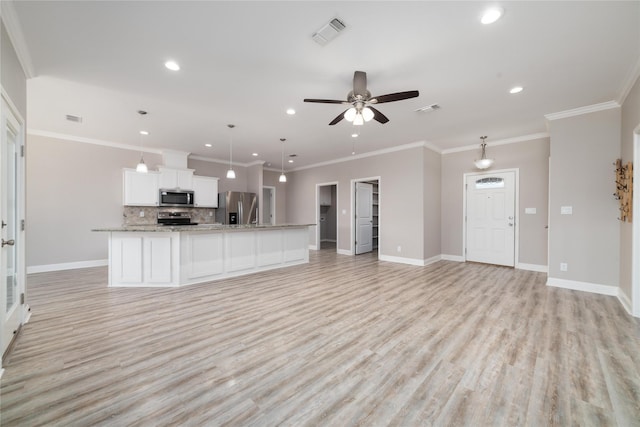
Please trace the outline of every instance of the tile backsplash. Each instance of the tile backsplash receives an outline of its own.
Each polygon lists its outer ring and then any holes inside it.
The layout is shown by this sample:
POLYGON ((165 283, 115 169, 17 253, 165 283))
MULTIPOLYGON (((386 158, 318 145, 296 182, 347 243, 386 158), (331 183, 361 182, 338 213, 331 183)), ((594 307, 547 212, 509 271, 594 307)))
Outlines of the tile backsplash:
POLYGON ((216 208, 169 208, 134 206, 123 206, 123 225, 148 225, 157 223, 157 215, 159 211, 184 212, 189 212, 191 215, 191 221, 200 224, 208 224, 215 223, 216 208), (139 216, 142 211, 143 216, 139 216))

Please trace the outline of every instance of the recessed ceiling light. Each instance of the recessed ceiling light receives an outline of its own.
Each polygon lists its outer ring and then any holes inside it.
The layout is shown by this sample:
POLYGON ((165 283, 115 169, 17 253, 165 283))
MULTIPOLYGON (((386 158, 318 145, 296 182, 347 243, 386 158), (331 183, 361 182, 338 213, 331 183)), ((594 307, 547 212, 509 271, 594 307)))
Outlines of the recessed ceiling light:
POLYGON ((260 154, 254 152, 253 154, 252 152, 252 156, 256 157, 260 154))
POLYGON ((166 62, 164 64, 167 69, 174 71, 179 71, 180 69, 180 67, 178 63, 172 60, 170 60, 166 62))
POLYGON ((142 135, 149 135, 149 132, 144 130, 141 130, 139 133, 142 135))
POLYGON ((286 110, 286 113, 289 115, 295 115, 296 113, 296 111, 292 108, 290 108, 286 110))
POLYGON ((288 163, 294 163, 294 160, 290 159, 289 158, 288 163))
POLYGON ((351 136, 354 138, 357 138, 359 135, 357 133, 353 133, 351 136))
POLYGON ((514 86, 516 87, 511 88, 509 92, 511 94, 515 94, 519 93, 523 91, 523 87, 519 86, 514 86))
POLYGON ((210 148, 213 146, 211 145, 213 144, 207 143, 206 142, 205 147, 210 148))
POLYGON ((504 10, 500 7, 492 7, 494 8, 487 9, 483 14, 481 18, 481 23, 487 25, 485 24, 490 24, 495 22, 499 19, 500 19, 504 12, 504 10))

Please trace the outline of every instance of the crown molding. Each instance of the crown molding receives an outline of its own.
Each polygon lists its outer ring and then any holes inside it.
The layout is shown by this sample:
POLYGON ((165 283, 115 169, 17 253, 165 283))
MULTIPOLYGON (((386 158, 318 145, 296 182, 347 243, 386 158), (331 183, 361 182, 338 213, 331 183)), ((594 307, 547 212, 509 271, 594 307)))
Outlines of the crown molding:
POLYGON ((0 18, 4 24, 8 35, 27 79, 35 77, 36 75, 31 56, 29 52, 22 28, 12 1, 4 0, 0 2, 0 18))
MULTIPOLYGON (((486 144, 488 147, 495 146, 505 145, 535 140, 547 138, 550 136, 548 132, 541 132, 539 133, 531 134, 522 136, 504 139, 491 142, 486 144)), ((441 154, 445 155, 454 153, 474 150, 478 149, 479 144, 475 144, 471 145, 458 147, 450 149, 442 150, 441 154)))
POLYGON ((631 90, 635 84, 640 78, 640 56, 638 60, 634 66, 624 82, 622 87, 620 91, 620 95, 617 101, 620 105, 623 105, 625 101, 631 90))
POLYGON ((431 146, 427 146, 427 142, 422 141, 398 146, 359 154, 328 161, 316 163, 311 165, 303 166, 288 170, 291 172, 314 168, 324 166, 346 162, 364 158, 376 156, 420 147, 430 149, 435 151, 431 146))
MULTIPOLYGON (((229 160, 225 159, 221 159, 213 158, 202 156, 194 155, 190 155, 189 158, 191 160, 198 160, 213 163, 217 163, 226 165, 229 164, 229 160)), ((247 163, 242 163, 233 161, 233 166, 237 166, 246 167, 256 164, 257 164, 257 162, 247 163)))
POLYGON ((149 153, 160 154, 168 150, 150 148, 146 147, 142 148, 140 146, 103 140, 95 139, 53 132, 34 129, 30 129, 26 130, 28 135, 44 137, 67 141, 97 145, 140 152, 141 151, 149 153))
POLYGON ((616 108, 620 108, 620 104, 616 101, 609 101, 601 103, 590 105, 573 109, 544 115, 546 119, 551 121, 561 119, 602 111, 616 108))

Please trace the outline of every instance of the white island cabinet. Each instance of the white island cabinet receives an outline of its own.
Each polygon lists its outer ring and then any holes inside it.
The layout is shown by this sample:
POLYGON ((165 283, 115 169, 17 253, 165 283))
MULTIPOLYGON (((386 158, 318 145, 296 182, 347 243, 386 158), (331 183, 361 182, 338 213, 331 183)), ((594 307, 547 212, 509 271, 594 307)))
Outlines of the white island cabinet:
POLYGON ((173 287, 222 279, 267 270, 305 263, 309 261, 308 224, 300 225, 229 226, 217 225, 179 226, 174 227, 160 226, 134 226, 95 230, 109 233, 109 286, 132 286, 173 287))

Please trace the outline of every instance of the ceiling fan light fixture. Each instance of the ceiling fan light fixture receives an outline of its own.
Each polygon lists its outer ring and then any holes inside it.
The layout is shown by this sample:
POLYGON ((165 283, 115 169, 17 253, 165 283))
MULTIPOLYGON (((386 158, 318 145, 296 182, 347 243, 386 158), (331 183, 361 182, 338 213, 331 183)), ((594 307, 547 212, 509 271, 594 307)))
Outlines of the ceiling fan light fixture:
POLYGON ((356 115, 353 121, 353 125, 358 126, 359 126, 363 125, 365 121, 362 115, 363 114, 356 114, 356 115))
POLYGON ((373 119, 374 115, 373 111, 370 108, 366 107, 364 109, 363 107, 362 113, 361 113, 363 117, 365 122, 368 122, 373 119))
POLYGON ((357 110, 353 107, 351 107, 344 113, 344 117, 347 121, 352 122, 353 122, 357 114, 357 110))

